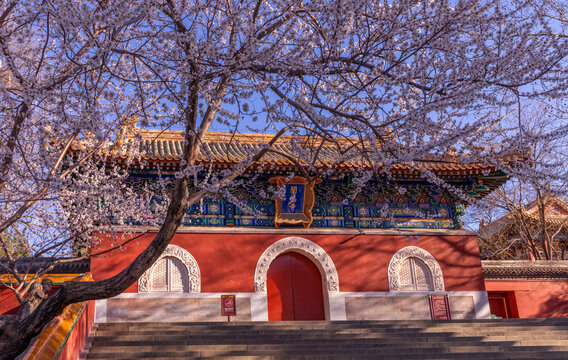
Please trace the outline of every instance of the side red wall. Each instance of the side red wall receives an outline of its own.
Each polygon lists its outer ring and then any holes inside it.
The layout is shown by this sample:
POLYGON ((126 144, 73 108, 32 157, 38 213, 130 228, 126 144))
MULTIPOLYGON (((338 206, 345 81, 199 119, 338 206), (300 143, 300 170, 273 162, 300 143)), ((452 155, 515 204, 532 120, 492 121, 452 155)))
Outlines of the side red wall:
MULTIPOLYGON (((332 259, 338 272, 340 291, 360 292, 389 291, 388 278, 388 265, 393 255, 402 248, 411 245, 420 247, 434 256, 442 269, 446 290, 451 291, 481 291, 485 290, 476 235, 420 235, 419 241, 412 241, 404 235, 376 235, 372 234, 350 235, 341 235, 301 234, 296 235, 314 242, 323 248, 332 259)), ((239 233, 229 234, 195 233, 197 234, 176 234, 170 243, 188 250, 196 260, 201 272, 201 292, 254 292, 254 272, 258 261, 265 249, 278 240, 295 235, 286 234, 243 234, 239 233)), ((91 260, 91 271, 95 280, 101 280, 116 274, 126 267, 150 242, 155 234, 147 234, 125 245, 113 252, 91 260)), ((95 252, 119 246, 109 235, 99 233, 94 235, 94 242, 100 244, 92 251, 95 252)), ((136 282, 125 292, 137 292, 136 282)))
POLYGON ((516 307, 520 318, 541 318, 568 317, 568 281, 540 280, 517 280, 513 281, 499 280, 486 280, 485 284, 488 292, 508 292, 512 300, 516 303, 516 307))
POLYGON ((74 360, 79 358, 79 355, 84 345, 91 328, 94 321, 94 301, 88 301, 86 306, 76 323, 68 338, 57 360, 74 360))

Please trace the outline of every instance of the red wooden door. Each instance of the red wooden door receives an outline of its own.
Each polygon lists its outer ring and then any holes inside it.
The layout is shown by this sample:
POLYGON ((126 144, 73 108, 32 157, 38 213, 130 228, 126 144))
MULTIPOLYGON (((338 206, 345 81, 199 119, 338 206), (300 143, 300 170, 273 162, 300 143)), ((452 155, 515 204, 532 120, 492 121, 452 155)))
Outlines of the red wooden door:
POLYGON ((489 303, 491 314, 495 315, 502 318, 512 318, 510 310, 511 309, 508 298, 507 293, 500 293, 488 292, 489 303))
POLYGON ((269 321, 288 320, 325 320, 321 275, 317 267, 306 257, 294 252, 289 252, 280 255, 274 259, 269 268, 267 275, 267 290, 269 321))

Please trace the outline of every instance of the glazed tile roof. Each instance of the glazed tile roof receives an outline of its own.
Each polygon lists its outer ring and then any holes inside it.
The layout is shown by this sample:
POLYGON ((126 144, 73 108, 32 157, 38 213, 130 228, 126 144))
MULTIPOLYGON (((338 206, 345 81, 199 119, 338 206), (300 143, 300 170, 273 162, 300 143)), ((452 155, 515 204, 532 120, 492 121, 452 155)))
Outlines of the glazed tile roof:
MULTIPOLYGON (((90 260, 82 260, 60 263, 54 266, 54 268, 47 272, 49 274, 82 274, 90 271, 90 260)), ((18 271, 22 273, 28 272, 31 274, 41 271, 51 262, 51 259, 45 259, 19 258, 17 264, 18 271)), ((0 262, 6 262, 6 258, 0 258, 0 262)), ((72 259, 64 259, 68 261, 72 259)))
POLYGON ((568 279, 568 261, 541 261, 519 260, 502 260, 498 261, 490 260, 482 261, 483 274, 486 280, 516 280, 539 279, 549 280, 560 279, 568 279))
MULTIPOLYGON (((235 134, 215 132, 209 132, 206 136, 198 158, 198 162, 221 164, 233 164, 245 160, 270 141, 273 135, 267 134, 235 134)), ((184 140, 180 131, 140 130, 139 137, 127 137, 122 144, 120 151, 114 153, 114 156, 125 157, 133 151, 146 161, 151 162, 169 163, 174 166, 179 163, 184 140)), ((411 163, 398 163, 391 166, 391 171, 407 175, 419 175, 421 169, 431 171, 439 175, 471 175, 497 171, 495 166, 480 162, 460 163, 452 156, 447 155, 438 159, 433 157, 411 163)), ((318 151, 319 162, 315 166, 332 167, 339 169, 366 167, 371 167, 371 162, 354 151, 342 155, 336 146, 332 144, 326 145, 317 151, 319 142, 314 142, 311 146, 300 145, 306 153, 318 151)), ((284 167, 293 167, 295 164, 293 160, 298 152, 298 140, 307 139, 295 136, 284 135, 276 142, 273 148, 277 153, 269 151, 258 163, 259 167, 265 165, 284 167)), ((343 145, 348 145, 348 139, 343 139, 339 141, 343 145)), ((511 161, 512 157, 504 162, 511 161)))

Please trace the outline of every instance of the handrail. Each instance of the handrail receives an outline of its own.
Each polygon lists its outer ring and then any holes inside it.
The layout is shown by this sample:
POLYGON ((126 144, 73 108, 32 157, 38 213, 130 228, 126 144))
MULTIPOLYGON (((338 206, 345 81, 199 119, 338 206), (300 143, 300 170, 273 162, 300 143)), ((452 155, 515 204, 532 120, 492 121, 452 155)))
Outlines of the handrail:
MULTIPOLYGON (((58 358, 66 343, 70 335, 86 307, 88 302, 75 303, 67 306, 60 315, 55 318, 47 325, 44 328, 28 349, 25 354, 20 357, 21 360, 53 360, 58 358)), ((89 272, 73 279, 72 281, 93 281, 92 274, 89 272)))

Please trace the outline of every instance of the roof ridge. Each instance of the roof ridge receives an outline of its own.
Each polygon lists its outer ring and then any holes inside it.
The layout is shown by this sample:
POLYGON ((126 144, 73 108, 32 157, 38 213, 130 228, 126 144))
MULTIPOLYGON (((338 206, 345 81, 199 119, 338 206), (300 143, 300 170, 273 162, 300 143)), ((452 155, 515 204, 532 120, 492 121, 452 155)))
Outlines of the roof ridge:
MULTIPOLYGON (((277 134, 255 133, 238 133, 211 131, 208 131, 204 137, 204 141, 213 141, 226 143, 235 142, 256 143, 260 140, 269 141, 277 134)), ((169 140, 174 141, 183 141, 184 139, 182 130, 171 130, 149 129, 138 129, 138 133, 146 140, 158 140, 165 141, 169 140)), ((322 137, 318 135, 299 135, 285 134, 280 136, 277 142, 288 142, 293 139, 321 139, 322 137)), ((131 132, 126 136, 126 140, 132 140, 137 138, 137 132, 131 132)), ((337 138, 336 140, 340 142, 348 140, 345 138, 337 138)), ((353 137, 352 139, 359 141, 359 139, 353 137)))

